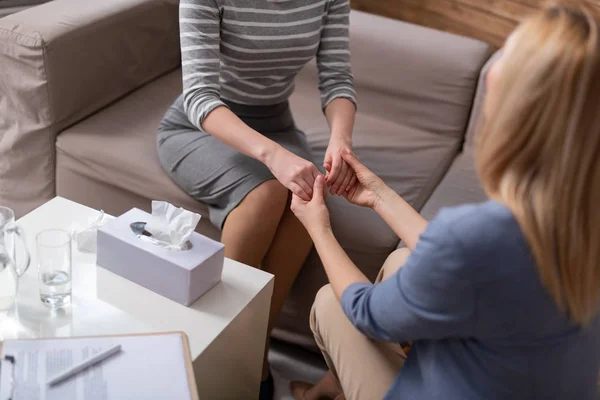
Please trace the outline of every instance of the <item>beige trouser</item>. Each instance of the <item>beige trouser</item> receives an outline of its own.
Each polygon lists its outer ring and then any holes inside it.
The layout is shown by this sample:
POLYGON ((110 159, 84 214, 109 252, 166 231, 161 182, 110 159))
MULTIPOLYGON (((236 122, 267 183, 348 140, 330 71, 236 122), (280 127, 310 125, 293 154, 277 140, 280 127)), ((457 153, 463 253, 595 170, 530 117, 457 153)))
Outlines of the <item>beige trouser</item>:
MULTIPOLYGON (((396 377, 406 358, 406 355, 399 344, 386 342, 379 342, 369 339, 357 330, 347 318, 333 292, 330 285, 326 285, 317 294, 311 313, 310 324, 317 343, 321 350, 330 369, 337 377, 340 382, 347 400, 381 400, 384 396, 396 377)), ((396 272, 405 262, 410 253, 408 249, 400 249, 392 253, 385 262, 375 282, 379 282, 388 278, 396 272)))

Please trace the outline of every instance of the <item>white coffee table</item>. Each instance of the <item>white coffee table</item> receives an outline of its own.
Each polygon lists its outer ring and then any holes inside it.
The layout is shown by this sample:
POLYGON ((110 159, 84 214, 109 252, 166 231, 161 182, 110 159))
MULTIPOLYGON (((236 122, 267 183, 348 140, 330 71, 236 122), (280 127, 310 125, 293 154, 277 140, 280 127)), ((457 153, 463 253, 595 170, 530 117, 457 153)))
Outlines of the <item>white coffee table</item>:
POLYGON ((40 302, 35 251, 35 237, 38 232, 49 228, 69 229, 75 222, 87 220, 99 212, 76 203, 57 197, 19 220, 17 224, 24 229, 28 246, 32 253, 32 266, 21 278, 15 309, 0 321, 0 339, 80 336, 171 331, 183 331, 188 335, 200 398, 211 399, 255 399, 258 392, 270 302, 273 288, 272 275, 226 258, 221 282, 188 308, 183 306, 101 268, 96 266, 94 254, 78 252, 74 245, 73 258, 73 297, 71 306, 54 312, 40 302))

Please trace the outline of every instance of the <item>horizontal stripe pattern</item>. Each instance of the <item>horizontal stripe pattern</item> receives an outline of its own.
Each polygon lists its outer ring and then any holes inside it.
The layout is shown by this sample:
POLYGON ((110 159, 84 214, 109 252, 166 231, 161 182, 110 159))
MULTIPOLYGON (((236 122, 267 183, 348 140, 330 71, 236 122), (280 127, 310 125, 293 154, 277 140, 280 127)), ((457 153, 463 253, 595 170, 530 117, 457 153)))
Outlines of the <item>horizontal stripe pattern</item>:
POLYGON ((309 60, 316 56, 319 73, 319 85, 323 108, 336 98, 343 97, 356 103, 353 77, 351 72, 348 33, 350 7, 349 0, 282 0, 272 1, 238 0, 234 1, 216 0, 180 0, 180 32, 184 95, 184 107, 190 121, 200 129, 203 121, 212 110, 225 105, 222 100, 251 105, 269 105, 283 102, 292 94, 296 75, 309 60))

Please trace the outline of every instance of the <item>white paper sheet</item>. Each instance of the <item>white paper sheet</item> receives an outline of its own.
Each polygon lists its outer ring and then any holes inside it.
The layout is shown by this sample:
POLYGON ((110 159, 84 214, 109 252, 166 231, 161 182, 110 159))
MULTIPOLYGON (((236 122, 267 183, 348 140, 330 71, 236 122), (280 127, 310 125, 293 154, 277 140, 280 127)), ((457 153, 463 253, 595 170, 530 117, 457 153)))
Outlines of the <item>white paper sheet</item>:
MULTIPOLYGON (((15 368, 15 395, 12 400, 76 400, 187 399, 191 398, 185 365, 184 351, 181 335, 175 334, 165 335, 133 336, 124 337, 28 340, 8 340, 3 343, 2 355, 13 355, 16 361, 15 368), (46 385, 47 381, 58 373, 98 352, 106 349, 115 344, 121 344, 122 350, 113 356, 52 387, 46 385)), ((0 375, 0 400, 9 399, 11 386, 11 364, 3 360, 0 375)))

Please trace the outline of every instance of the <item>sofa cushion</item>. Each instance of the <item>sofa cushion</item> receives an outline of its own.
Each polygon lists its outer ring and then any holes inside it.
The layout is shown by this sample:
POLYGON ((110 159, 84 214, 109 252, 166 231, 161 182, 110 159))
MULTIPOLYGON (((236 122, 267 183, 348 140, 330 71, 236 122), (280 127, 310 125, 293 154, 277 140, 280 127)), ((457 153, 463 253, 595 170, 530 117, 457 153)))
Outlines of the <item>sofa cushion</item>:
POLYGON ((456 158, 448 172, 420 213, 428 220, 432 219, 442 207, 454 206, 466 203, 486 201, 487 197, 480 184, 475 167, 475 138, 481 121, 486 93, 486 81, 489 70, 501 55, 502 50, 498 50, 485 64, 481 72, 466 135, 465 146, 462 153, 456 158))
POLYGON ((352 67, 359 93, 359 107, 365 113, 381 119, 389 120, 428 132, 463 138, 480 69, 488 57, 490 48, 487 43, 454 35, 412 24, 355 11, 350 15, 352 67), (372 91, 376 96, 365 99, 366 91, 372 91))

